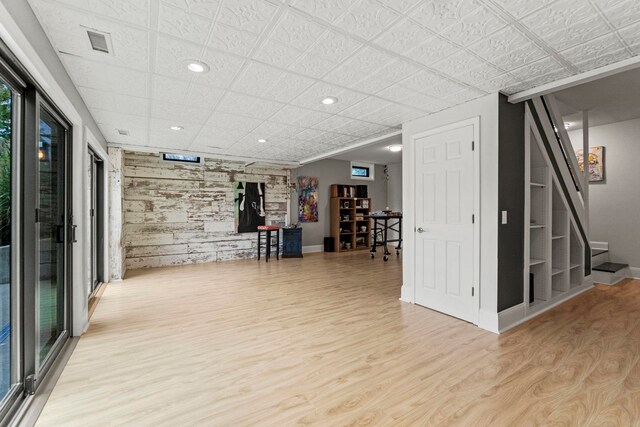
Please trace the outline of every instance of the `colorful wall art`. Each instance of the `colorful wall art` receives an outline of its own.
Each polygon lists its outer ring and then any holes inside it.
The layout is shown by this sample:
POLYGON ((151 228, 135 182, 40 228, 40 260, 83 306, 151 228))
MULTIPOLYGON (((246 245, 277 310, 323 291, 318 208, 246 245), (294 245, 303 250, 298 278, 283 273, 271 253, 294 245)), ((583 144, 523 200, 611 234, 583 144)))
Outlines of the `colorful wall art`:
POLYGON ((318 177, 298 177, 298 220, 301 222, 318 222, 318 177))
POLYGON ((233 184, 234 194, 234 204, 236 233, 257 232, 257 227, 261 225, 265 225, 265 183, 245 182, 240 181, 233 184))
MULTIPOLYGON (((603 182, 605 179, 604 156, 604 146, 595 146, 590 148, 588 157, 589 171, 589 182, 603 182)), ((581 171, 584 172, 584 157, 582 148, 581 149, 576 150, 577 161, 581 171)))

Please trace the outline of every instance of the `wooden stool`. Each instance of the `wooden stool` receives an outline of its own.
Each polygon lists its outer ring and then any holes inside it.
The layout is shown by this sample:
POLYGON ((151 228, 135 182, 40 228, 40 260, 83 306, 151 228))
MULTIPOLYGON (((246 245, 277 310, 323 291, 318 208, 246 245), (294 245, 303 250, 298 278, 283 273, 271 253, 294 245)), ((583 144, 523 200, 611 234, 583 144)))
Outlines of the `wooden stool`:
POLYGON ((272 231, 276 231, 276 240, 275 244, 276 250, 276 259, 279 260, 279 255, 280 245, 279 246, 280 237, 279 236, 281 227, 276 225, 266 225, 257 227, 258 233, 258 261, 260 260, 261 250, 262 245, 261 240, 262 233, 265 232, 266 234, 266 240, 265 244, 266 248, 266 254, 265 258, 267 263, 269 261, 271 254, 271 247, 273 246, 272 239, 272 231))

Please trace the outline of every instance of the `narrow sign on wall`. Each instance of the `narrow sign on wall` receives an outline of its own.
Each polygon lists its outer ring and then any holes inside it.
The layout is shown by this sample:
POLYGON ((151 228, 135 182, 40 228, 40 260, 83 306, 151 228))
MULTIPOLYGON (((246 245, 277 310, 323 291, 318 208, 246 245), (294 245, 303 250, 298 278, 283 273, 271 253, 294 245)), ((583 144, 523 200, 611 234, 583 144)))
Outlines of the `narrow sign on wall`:
POLYGON ((236 233, 257 232, 257 227, 261 225, 265 225, 265 183, 241 182, 233 183, 234 193, 234 208, 236 229, 236 233))
POLYGON ((298 220, 301 222, 318 222, 319 215, 318 212, 318 177, 298 177, 298 184, 299 191, 298 200, 298 220))

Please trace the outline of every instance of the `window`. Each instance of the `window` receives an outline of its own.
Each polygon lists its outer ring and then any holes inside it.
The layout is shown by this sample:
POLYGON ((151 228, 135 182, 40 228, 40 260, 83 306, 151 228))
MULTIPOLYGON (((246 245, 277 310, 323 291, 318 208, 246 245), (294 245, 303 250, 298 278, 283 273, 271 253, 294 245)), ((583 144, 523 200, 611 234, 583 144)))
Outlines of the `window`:
POLYGON ((374 181, 374 176, 375 167, 373 164, 358 162, 351 162, 351 174, 350 172, 351 179, 366 180, 374 181))
POLYGON ((165 161, 168 161, 199 164, 201 163, 201 157, 197 156, 169 153, 163 153, 161 158, 165 161))

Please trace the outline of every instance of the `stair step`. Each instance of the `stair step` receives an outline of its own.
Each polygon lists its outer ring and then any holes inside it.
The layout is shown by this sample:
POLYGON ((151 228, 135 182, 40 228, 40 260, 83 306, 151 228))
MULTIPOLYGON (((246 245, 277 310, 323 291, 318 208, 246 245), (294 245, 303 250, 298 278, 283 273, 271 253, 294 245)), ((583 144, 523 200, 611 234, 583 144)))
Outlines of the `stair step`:
POLYGON ((598 271, 600 271, 610 273, 615 273, 623 269, 628 267, 628 264, 605 262, 593 268, 593 270, 598 271))
POLYGON ((594 257, 603 254, 607 253, 609 251, 606 249, 592 249, 591 251, 592 257, 594 257))

